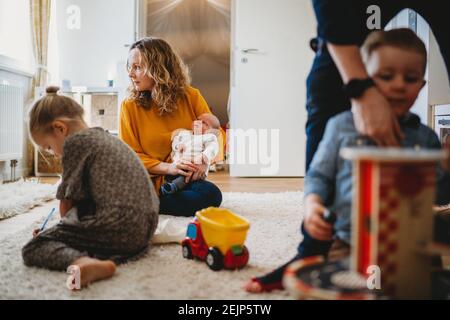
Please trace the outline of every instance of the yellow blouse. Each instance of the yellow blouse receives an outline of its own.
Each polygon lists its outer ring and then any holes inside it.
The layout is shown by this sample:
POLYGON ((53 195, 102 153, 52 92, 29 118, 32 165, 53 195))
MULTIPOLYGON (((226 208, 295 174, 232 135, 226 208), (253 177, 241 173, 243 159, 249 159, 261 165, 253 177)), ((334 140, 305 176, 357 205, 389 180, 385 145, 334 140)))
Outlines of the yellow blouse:
MULTIPOLYGON (((158 109, 152 102, 152 107, 147 110, 137 105, 134 100, 126 99, 122 102, 120 117, 119 137, 133 149, 140 158, 147 170, 157 165, 162 162, 169 162, 171 151, 171 135, 174 130, 181 128, 191 130, 193 121, 201 114, 211 112, 205 100, 197 88, 189 87, 186 92, 186 98, 181 98, 177 103, 177 108, 170 113, 159 114, 158 109)), ((154 185, 158 192, 163 180, 164 176, 157 176, 152 178, 154 185)))

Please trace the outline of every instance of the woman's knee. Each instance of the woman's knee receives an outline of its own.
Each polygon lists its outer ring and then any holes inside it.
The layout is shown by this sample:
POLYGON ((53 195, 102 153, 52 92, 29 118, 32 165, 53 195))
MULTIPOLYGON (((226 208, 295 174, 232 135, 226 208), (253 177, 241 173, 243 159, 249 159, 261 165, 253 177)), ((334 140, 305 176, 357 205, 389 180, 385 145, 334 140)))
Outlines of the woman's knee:
POLYGON ((219 207, 221 205, 222 201, 222 193, 218 187, 214 185, 215 189, 212 193, 212 202, 213 202, 212 206, 219 207))
POLYGON ((222 193, 220 189, 214 184, 208 181, 201 181, 199 186, 198 191, 205 195, 205 199, 208 204, 207 207, 211 206, 218 207, 221 205, 222 201, 222 193))

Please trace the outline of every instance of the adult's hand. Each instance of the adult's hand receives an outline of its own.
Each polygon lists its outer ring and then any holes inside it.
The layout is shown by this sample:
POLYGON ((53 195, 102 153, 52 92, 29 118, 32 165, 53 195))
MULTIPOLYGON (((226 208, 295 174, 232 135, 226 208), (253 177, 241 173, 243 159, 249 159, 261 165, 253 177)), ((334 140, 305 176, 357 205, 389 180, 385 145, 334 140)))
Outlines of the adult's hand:
POLYGON ((168 165, 166 174, 171 175, 181 175, 185 177, 185 182, 188 183, 191 179, 193 175, 197 170, 197 167, 189 161, 187 160, 183 160, 169 164, 168 165))
POLYGON ((201 157, 194 162, 194 166, 196 167, 196 171, 193 173, 192 177, 192 181, 196 181, 201 179, 205 179, 207 170, 208 170, 209 162, 208 158, 203 154, 202 153, 201 157))
POLYGON ((404 138, 398 122, 387 100, 379 91, 376 87, 368 88, 364 93, 363 96, 356 100, 352 100, 352 110, 354 117, 355 128, 362 134, 369 136, 372 139, 380 146, 384 146, 388 147, 399 146, 399 142, 404 138))
MULTIPOLYGON (((371 87, 364 92, 363 96, 357 99, 352 100, 352 109, 354 116, 355 127, 359 132, 372 138, 379 146, 398 146, 400 141, 403 137, 399 124, 392 111, 387 100, 379 91, 376 87, 371 87)), ((361 54, 358 46, 354 45, 339 45, 327 42, 327 46, 328 50, 334 61, 345 84, 352 79, 363 79, 369 76, 362 60, 361 54)))

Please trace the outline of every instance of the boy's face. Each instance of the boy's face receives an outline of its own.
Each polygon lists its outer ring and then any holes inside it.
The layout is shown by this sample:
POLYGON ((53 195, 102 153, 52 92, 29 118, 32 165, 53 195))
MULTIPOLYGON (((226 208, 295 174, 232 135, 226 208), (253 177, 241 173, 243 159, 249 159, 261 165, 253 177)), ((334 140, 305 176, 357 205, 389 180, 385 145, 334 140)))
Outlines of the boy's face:
POLYGON ((411 50, 407 50, 385 45, 373 51, 366 64, 367 69, 369 74, 373 79, 377 87, 387 99, 397 116, 402 116, 411 108, 425 83, 423 71, 424 69, 424 58, 418 53, 411 50))

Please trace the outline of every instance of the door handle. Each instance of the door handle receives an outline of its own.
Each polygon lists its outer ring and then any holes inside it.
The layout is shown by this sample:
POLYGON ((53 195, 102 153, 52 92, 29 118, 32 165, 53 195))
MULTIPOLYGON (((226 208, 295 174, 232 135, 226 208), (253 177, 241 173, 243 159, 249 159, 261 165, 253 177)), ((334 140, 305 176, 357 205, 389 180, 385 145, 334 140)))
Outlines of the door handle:
POLYGON ((253 48, 246 48, 248 49, 244 49, 240 50, 243 52, 241 53, 249 54, 253 53, 254 54, 259 52, 259 49, 253 48))

